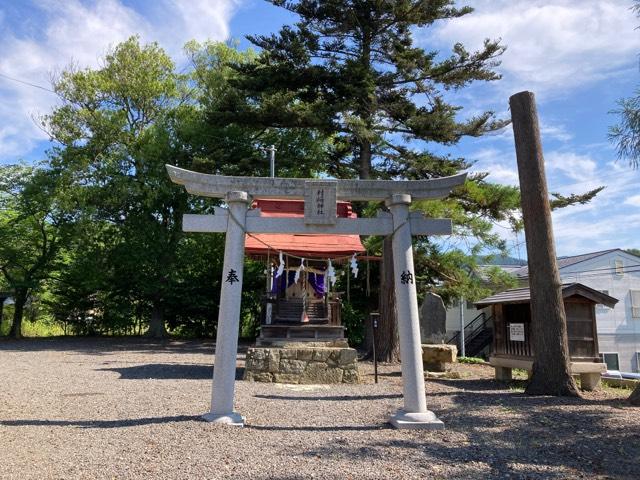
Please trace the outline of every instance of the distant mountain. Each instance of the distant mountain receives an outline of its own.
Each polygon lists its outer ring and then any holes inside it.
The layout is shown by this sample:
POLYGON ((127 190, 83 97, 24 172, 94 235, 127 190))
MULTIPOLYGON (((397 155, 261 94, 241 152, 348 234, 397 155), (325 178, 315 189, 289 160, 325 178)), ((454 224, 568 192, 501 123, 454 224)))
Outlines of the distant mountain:
POLYGON ((483 258, 477 263, 488 265, 496 265, 523 266, 527 265, 527 261, 508 256, 488 256, 483 258))

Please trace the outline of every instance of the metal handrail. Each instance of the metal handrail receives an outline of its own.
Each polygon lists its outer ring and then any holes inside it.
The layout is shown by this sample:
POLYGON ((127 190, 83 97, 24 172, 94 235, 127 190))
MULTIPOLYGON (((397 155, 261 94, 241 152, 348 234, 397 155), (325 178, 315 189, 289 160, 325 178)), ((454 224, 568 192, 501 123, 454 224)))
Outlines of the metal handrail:
MULTIPOLYGON (((468 334, 468 340, 465 342, 467 343, 471 342, 475 337, 487 328, 487 325, 489 321, 490 321, 492 317, 486 317, 485 315, 483 322, 468 334)), ((465 335, 467 335, 466 333, 465 331, 465 335)))
MULTIPOLYGON (((465 335, 465 345, 472 340, 472 338, 485 328, 488 319, 486 316, 485 312, 481 312, 464 327, 465 335), (473 326, 474 326, 473 330, 468 334, 467 331, 473 326), (478 327, 473 325, 481 320, 481 321, 478 327)), ((460 332, 458 332, 445 342, 449 344, 455 343, 457 346, 459 343, 460 332)))

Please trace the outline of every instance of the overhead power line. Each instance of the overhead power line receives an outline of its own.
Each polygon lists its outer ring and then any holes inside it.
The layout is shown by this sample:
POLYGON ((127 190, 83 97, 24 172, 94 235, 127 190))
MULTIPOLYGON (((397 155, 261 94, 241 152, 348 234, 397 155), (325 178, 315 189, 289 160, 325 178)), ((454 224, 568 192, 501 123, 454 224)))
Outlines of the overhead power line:
POLYGON ((56 92, 46 87, 39 85, 26 81, 16 78, 9 76, 0 72, 0 77, 5 78, 5 79, 36 88, 55 94, 56 92))

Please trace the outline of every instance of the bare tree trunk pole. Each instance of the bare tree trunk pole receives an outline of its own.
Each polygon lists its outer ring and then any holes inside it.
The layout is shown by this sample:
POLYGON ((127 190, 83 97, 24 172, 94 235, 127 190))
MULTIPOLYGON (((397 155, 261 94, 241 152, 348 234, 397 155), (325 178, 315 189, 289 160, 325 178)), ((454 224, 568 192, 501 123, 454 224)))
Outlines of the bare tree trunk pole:
POLYGON ((528 261, 529 281, 531 296, 531 315, 534 358, 531 378, 525 393, 537 395, 580 396, 571 373, 565 311, 562 297, 560 276, 557 265, 550 208, 535 98, 533 93, 524 91, 510 97, 510 105, 515 142, 528 261))
POLYGON ((379 298, 380 304, 380 314, 378 326, 376 349, 376 353, 378 361, 394 363, 400 361, 400 354, 395 291, 394 286, 394 274, 393 255, 391 246, 392 242, 391 235, 383 240, 383 255, 381 269, 381 285, 379 298))

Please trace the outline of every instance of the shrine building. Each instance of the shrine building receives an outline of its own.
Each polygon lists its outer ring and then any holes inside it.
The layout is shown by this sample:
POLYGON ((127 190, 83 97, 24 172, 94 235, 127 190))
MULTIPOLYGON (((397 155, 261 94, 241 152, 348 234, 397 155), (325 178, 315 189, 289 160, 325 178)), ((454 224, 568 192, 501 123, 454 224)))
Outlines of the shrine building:
MULTIPOLYGON (((263 346, 278 345, 288 341, 307 342, 332 342, 346 345, 344 329, 341 323, 341 293, 334 290, 335 274, 334 265, 346 263, 356 255, 366 253, 358 234, 314 234, 259 233, 245 235, 245 255, 266 262, 266 293, 263 297, 260 332, 256 345, 263 346)), ((304 200, 256 199, 251 208, 259 208, 264 217, 304 218, 304 200)), ((337 218, 357 218, 350 202, 338 201, 337 206, 337 218)))

